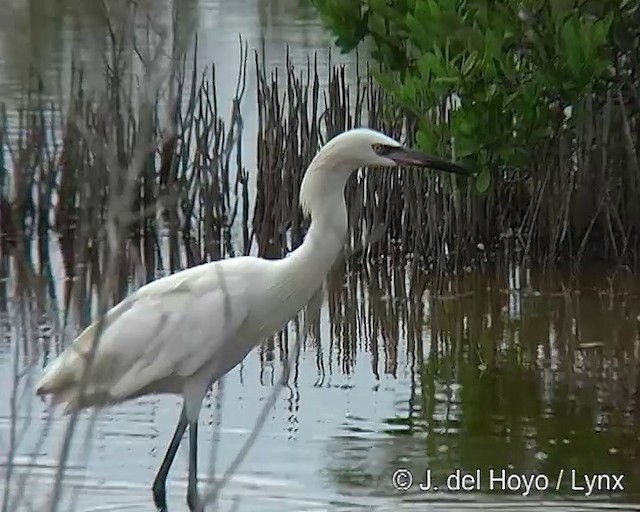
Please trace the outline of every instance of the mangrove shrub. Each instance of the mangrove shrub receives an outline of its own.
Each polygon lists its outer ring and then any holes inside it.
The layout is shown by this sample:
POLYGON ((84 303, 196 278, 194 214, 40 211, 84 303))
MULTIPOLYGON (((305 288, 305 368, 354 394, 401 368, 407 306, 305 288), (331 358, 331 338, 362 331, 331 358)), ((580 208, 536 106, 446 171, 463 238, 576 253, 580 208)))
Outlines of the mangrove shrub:
POLYGON ((517 2, 508 0, 313 0, 325 23, 336 36, 336 45, 348 52, 366 39, 377 64, 376 78, 385 90, 417 120, 417 142, 424 150, 453 151, 458 159, 471 159, 480 173, 476 183, 481 192, 489 187, 492 173, 499 169, 523 169, 536 155, 540 144, 571 121, 573 108, 581 98, 607 87, 614 75, 612 38, 614 27, 634 23, 638 2, 620 1, 529 0, 517 2), (434 129, 434 111, 440 121, 434 129))

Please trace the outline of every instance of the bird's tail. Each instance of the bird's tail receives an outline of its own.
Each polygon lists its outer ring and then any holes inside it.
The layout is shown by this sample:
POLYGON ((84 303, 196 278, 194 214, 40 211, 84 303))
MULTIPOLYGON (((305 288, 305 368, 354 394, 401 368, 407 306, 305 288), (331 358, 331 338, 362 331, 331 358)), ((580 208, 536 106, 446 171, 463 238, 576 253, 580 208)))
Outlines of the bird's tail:
POLYGON ((49 406, 54 407, 60 404, 66 403, 63 414, 68 414, 80 406, 79 401, 80 395, 80 391, 79 387, 84 365, 84 358, 70 347, 64 353, 51 363, 38 383, 35 392, 38 396, 49 396, 49 406))
POLYGON ((81 359, 78 354, 73 351, 68 349, 67 351, 52 362, 45 370, 36 387, 36 394, 40 396, 52 394, 55 395, 64 390, 77 384, 79 375, 79 370, 82 364, 81 359))
POLYGON ((90 358, 91 347, 97 334, 97 321, 87 327, 60 355, 45 368, 44 373, 37 384, 35 392, 38 396, 51 395, 51 406, 66 402, 65 415, 77 408, 89 406, 93 399, 97 399, 96 390, 91 387, 81 393, 80 386, 83 374, 90 358))
POLYGON ((87 360, 96 331, 96 324, 94 323, 86 328, 63 353, 59 356, 46 367, 44 373, 41 378, 36 387, 36 394, 40 396, 52 394, 56 403, 60 401, 56 395, 63 394, 70 389, 78 385, 87 360))

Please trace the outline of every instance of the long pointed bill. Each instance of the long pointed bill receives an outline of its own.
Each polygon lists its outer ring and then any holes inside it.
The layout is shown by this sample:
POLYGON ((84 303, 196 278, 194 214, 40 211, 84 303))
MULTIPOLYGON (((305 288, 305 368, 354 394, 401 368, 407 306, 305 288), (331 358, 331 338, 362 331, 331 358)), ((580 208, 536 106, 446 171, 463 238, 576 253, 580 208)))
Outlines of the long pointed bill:
POLYGON ((417 150, 408 148, 398 147, 389 151, 385 156, 395 161, 398 165, 405 166, 413 166, 430 168, 457 174, 470 175, 471 173, 467 168, 452 162, 433 156, 429 155, 417 150))

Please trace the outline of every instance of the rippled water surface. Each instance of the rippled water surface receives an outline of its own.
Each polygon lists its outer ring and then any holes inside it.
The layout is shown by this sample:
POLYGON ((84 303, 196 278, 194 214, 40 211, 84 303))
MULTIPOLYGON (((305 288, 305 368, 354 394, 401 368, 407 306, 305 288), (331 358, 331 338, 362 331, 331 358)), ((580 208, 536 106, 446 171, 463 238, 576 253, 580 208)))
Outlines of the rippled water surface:
MULTIPOLYGON (((560 294, 548 280, 534 280, 524 288, 513 281, 471 276, 459 283, 456 293, 409 295, 405 283, 419 283, 421 278, 399 269, 379 268, 369 277, 338 273, 331 279, 321 311, 319 336, 306 341, 292 375, 256 444, 223 496, 228 504, 239 495, 241 510, 267 509, 304 510, 425 510, 464 510, 488 506, 504 510, 586 510, 597 508, 632 509, 637 501, 637 336, 638 299, 630 291, 609 297, 590 287, 578 293, 560 294), (507 475, 538 473, 549 479, 551 490, 521 496, 527 489, 511 477, 511 492, 489 491, 489 474, 504 469, 507 475), (572 486, 571 469, 575 486, 585 487, 582 476, 595 474, 624 475, 624 491, 587 497, 572 486), (467 480, 467 492, 442 492, 443 482, 456 470, 480 476, 479 488, 467 480), (400 493, 392 485, 392 474, 401 467, 414 473, 414 486, 400 493), (422 492, 419 487, 428 467, 439 492, 422 492), (560 471, 565 471, 556 493, 555 489, 560 471)), ((89 413, 82 415, 65 484, 67 492, 76 490, 79 510, 151 510, 148 486, 160 462, 180 410, 177 398, 146 398, 105 410, 93 423, 88 455, 83 441, 92 423, 89 413)), ((277 341, 256 350, 224 381, 219 442, 212 443, 216 422, 215 394, 208 398, 201 419, 201 475, 206 486, 212 444, 217 449, 217 471, 228 465, 249 435, 258 412, 278 377, 286 341, 277 341)), ((35 502, 44 497, 52 479, 66 420, 56 416, 42 445, 37 446, 49 417, 42 403, 30 399, 29 384, 22 380, 17 414, 12 415, 7 395, 1 402, 2 444, 6 448, 15 416, 19 440, 13 479, 30 472, 30 482, 37 482, 38 493, 26 493, 35 502)), ((171 500, 180 511, 186 486, 186 453, 180 453, 168 489, 171 500)), ((12 343, 6 339, 0 357, 1 388, 12 390, 12 343)), ((292 346, 296 330, 292 325, 288 344, 292 346)))
MULTIPOLYGON (((638 334, 640 307, 638 280, 621 273, 612 281, 584 275, 576 285, 560 275, 544 276, 512 268, 489 275, 470 274, 455 282, 438 285, 408 268, 380 266, 363 271, 338 269, 330 279, 320 312, 319 331, 306 339, 290 379, 250 453, 222 495, 223 509, 288 511, 429 510, 625 510, 640 509, 638 334), (521 479, 511 476, 511 491, 489 490, 490 471, 504 471, 506 476, 540 474, 537 485, 549 488, 526 493, 521 479), (585 496, 583 478, 598 475, 623 475, 624 489, 585 496), (467 492, 443 492, 446 480, 457 471, 480 476, 479 485, 466 476, 467 492), (437 491, 424 492, 419 487, 428 468, 437 491), (414 476, 410 490, 398 491, 394 485, 407 485, 407 470, 414 476)), ((153 511, 149 487, 172 435, 181 401, 170 397, 148 397, 107 409, 94 419, 90 413, 81 414, 64 482, 63 510, 98 511, 153 511)), ((13 296, 15 283, 9 260, 3 258, 0 359, 0 489, 5 492, 8 473, 13 497, 23 487, 22 498, 9 511, 36 509, 49 498, 67 419, 56 414, 51 421, 45 405, 33 397, 33 373, 25 373, 25 359, 36 358, 42 366, 42 349, 50 345, 53 329, 49 321, 30 314, 13 296)), ((269 63, 280 67, 285 61, 287 43, 294 63, 305 63, 310 52, 317 52, 321 67, 328 64, 330 39, 307 3, 293 0, 267 1, 187 0, 181 8, 198 23, 201 66, 215 61, 220 79, 221 96, 230 98, 235 87, 239 34, 256 50, 264 37, 269 63)), ((19 1, 7 1, 0 19, 0 99, 11 108, 19 103, 30 63, 40 69, 50 90, 68 70, 71 50, 87 45, 86 32, 93 22, 90 9, 80 12, 69 2, 19 1)), ((246 442, 261 408, 271 393, 301 325, 291 323, 288 339, 276 339, 255 350, 225 380, 220 403, 215 389, 202 411, 200 435, 201 485, 207 487, 213 450, 218 477, 246 442)), ((179 453, 167 486, 171 510, 186 510, 186 445, 179 453)), ((255 130, 257 113, 244 109, 248 147, 255 130)), ((347 64, 352 73, 354 59, 333 54, 347 64)), ((249 77, 247 97, 255 93, 255 85, 249 77)))

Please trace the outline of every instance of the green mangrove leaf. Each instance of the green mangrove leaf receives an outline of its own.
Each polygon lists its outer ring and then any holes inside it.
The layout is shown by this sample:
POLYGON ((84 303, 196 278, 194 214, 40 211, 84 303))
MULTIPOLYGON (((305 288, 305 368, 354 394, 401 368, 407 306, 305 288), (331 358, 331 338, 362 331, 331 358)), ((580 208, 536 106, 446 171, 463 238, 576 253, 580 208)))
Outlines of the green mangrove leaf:
POLYGON ((612 23, 614 18, 614 12, 610 11, 604 18, 599 20, 594 23, 593 32, 593 39, 595 43, 598 47, 605 44, 609 37, 611 30, 612 23))
POLYGON ((374 68, 371 71, 372 76, 381 87, 389 93, 396 93, 398 89, 398 85, 391 74, 374 68))
POLYGON ((435 132, 435 130, 431 129, 427 130, 421 129, 416 133, 416 142, 419 148, 423 151, 428 152, 432 152, 436 150, 437 144, 437 138, 435 132))
POLYGON ((415 42, 419 47, 426 48, 432 45, 433 39, 431 33, 422 21, 417 19, 412 13, 407 13, 405 21, 411 40, 415 42))
POLYGON ((432 75, 436 75, 443 74, 443 68, 441 63, 434 54, 430 53, 424 53, 418 60, 417 64, 421 77, 425 80, 430 79, 432 75))
POLYGON ((549 2, 550 12, 551 10, 551 16, 560 20, 564 19, 572 14, 575 8, 575 0, 553 0, 549 2))
POLYGON ((476 63, 478 55, 478 52, 475 50, 468 55, 463 64, 462 69, 462 75, 465 77, 470 74, 474 67, 476 63))
POLYGON ((582 50, 582 43, 581 38, 573 18, 565 22, 562 27, 562 36, 567 64, 571 73, 572 77, 577 78, 580 74, 582 62, 581 54, 582 50))
POLYGON ((481 194, 485 193, 488 189, 490 185, 491 181, 491 176, 490 171, 488 167, 484 167, 476 179, 476 190, 481 194))
POLYGON ((442 85, 453 85, 457 83, 458 83, 459 79, 457 76, 439 76, 434 79, 434 83, 442 85))
POLYGON ((386 28, 385 18, 378 14, 373 14, 368 17, 368 27, 371 32, 378 35, 382 36, 386 36, 387 32, 387 26, 386 28))
POLYGON ((456 157, 460 159, 465 159, 477 153, 480 149, 480 145, 478 141, 474 138, 472 138, 461 135, 462 136, 456 136, 455 143, 456 157))
POLYGON ((429 11, 431 16, 437 19, 439 18, 441 14, 441 10, 439 5, 437 1, 435 0, 427 0, 428 8, 429 11))

